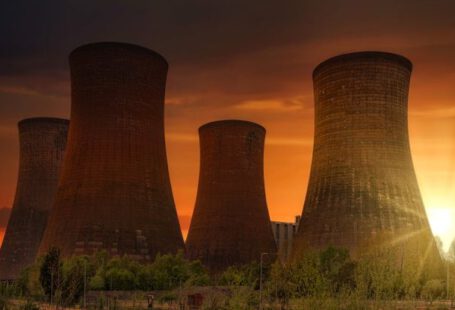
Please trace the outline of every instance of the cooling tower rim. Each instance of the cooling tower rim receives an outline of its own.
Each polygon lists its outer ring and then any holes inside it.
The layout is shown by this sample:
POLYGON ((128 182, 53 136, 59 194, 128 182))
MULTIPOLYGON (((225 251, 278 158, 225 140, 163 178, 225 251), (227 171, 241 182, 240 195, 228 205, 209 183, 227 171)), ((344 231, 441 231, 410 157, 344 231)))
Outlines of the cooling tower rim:
POLYGON ((89 50, 94 48, 107 47, 121 47, 132 50, 142 53, 160 58, 168 67, 169 64, 165 57, 159 53, 153 50, 137 44, 123 42, 107 41, 101 42, 93 42, 81 45, 72 50, 69 55, 69 60, 76 54, 84 51, 85 50, 89 50))
POLYGON ((70 120, 62 118, 46 117, 33 117, 31 118, 27 118, 22 120, 18 122, 18 126, 21 126, 29 124, 43 123, 50 124, 48 123, 58 124, 69 125, 70 120))
POLYGON ((236 119, 227 119, 223 120, 219 120, 210 122, 203 125, 199 127, 199 132, 203 131, 210 128, 217 127, 227 127, 246 126, 252 126, 258 128, 262 131, 266 132, 266 128, 261 125, 257 123, 251 121, 236 119))
POLYGON ((356 52, 342 54, 329 58, 317 65, 313 71, 313 77, 315 77, 320 70, 324 67, 331 65, 338 62, 345 61, 360 59, 368 59, 381 58, 395 61, 405 67, 410 71, 412 71, 413 65, 411 61, 407 58, 401 55, 389 52, 379 51, 362 51, 356 52))

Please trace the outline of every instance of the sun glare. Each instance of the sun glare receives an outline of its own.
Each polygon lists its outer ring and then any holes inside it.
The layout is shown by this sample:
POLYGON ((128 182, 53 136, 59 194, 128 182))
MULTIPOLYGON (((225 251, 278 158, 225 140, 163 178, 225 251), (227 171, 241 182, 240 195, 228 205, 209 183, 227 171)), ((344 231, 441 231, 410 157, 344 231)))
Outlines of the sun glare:
POLYGON ((432 231, 434 235, 439 237, 443 243, 443 249, 447 252, 455 236, 455 222, 454 224, 455 212, 451 208, 445 207, 434 207, 432 208, 427 208, 427 213, 432 231))

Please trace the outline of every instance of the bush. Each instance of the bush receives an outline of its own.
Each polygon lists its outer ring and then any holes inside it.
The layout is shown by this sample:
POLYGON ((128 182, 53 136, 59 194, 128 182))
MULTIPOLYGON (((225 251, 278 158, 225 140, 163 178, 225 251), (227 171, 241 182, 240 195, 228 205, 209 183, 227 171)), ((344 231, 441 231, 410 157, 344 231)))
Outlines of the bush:
POLYGON ((195 285, 206 285, 209 281, 209 277, 205 268, 197 261, 190 262, 183 257, 183 253, 179 252, 178 254, 174 255, 169 254, 165 255, 157 255, 154 262, 149 267, 148 273, 150 278, 149 286, 156 290, 167 290, 176 288, 184 285, 188 286, 195 285))
POLYGON ((444 283, 440 280, 430 280, 425 283, 425 284, 422 289, 422 297, 426 300, 432 302, 433 300, 441 298, 445 293, 445 288, 444 283))
POLYGON ((70 258, 65 260, 64 260, 62 268, 63 279, 62 288, 62 297, 64 305, 71 305, 75 303, 80 299, 84 292, 84 285, 88 285, 88 280, 93 272, 89 265, 88 257, 84 256, 74 256, 70 258))
POLYGON ((16 282, 19 289, 24 296, 30 297, 41 300, 44 296, 44 291, 40 281, 40 262, 36 262, 36 263, 28 267, 21 271, 19 277, 16 282))
MULTIPOLYGON (((219 281, 221 285, 230 286, 246 286, 257 289, 259 288, 260 268, 259 264, 255 262, 254 263, 238 266, 230 266, 222 273, 219 281)), ((267 278, 268 268, 263 268, 263 279, 267 278)))
POLYGON ((258 309, 259 303, 259 296, 258 292, 249 287, 236 287, 232 289, 232 295, 228 298, 227 303, 227 309, 243 310, 252 309, 258 309))
POLYGON ((109 290, 134 290, 136 287, 136 279, 134 274, 130 270, 118 268, 110 268, 106 273, 106 278, 109 282, 108 281, 109 290))

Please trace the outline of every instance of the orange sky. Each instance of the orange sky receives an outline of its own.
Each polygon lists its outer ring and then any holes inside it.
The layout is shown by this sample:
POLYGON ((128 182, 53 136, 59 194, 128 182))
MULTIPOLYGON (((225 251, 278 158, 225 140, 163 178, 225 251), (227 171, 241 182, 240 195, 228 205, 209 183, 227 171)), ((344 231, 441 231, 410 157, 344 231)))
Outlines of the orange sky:
MULTIPOLYGON (((14 196, 17 168, 18 146, 16 124, 22 118, 42 115, 69 117, 69 81, 66 57, 70 50, 88 41, 115 40, 141 44, 161 52, 170 62, 166 101, 166 131, 168 158, 174 195, 183 230, 186 235, 195 200, 199 162, 197 129, 201 124, 218 119, 237 118, 258 122, 266 128, 265 165, 266 192, 272 220, 291 221, 302 211, 311 160, 313 132, 313 100, 311 74, 313 68, 326 58, 345 52, 364 50, 381 50, 402 54, 414 62, 409 103, 409 129, 414 162, 421 190, 430 219, 442 209, 455 221, 454 161, 455 154, 455 23, 452 14, 455 10, 454 2, 450 0, 430 1, 398 1, 384 0, 380 4, 367 1, 290 1, 289 7, 275 7, 272 1, 265 1, 255 5, 224 1, 208 4, 202 0, 192 7, 160 1, 148 11, 149 2, 143 1, 127 6, 115 0, 111 10, 97 11, 99 4, 107 5, 105 1, 94 1, 92 15, 85 6, 63 12, 57 1, 49 1, 48 11, 37 6, 38 13, 15 21, 15 8, 9 8, 10 17, 5 16, 15 28, 4 28, 4 39, 1 43, 0 66, 0 207, 10 207, 14 196), (41 26, 40 14, 48 19, 41 26), (113 16, 122 22, 112 24, 113 16), (234 10, 237 4, 242 10, 234 10)), ((440 231, 446 246, 455 235, 455 224, 440 231)), ((440 225, 436 222, 431 224, 436 231, 440 225)))

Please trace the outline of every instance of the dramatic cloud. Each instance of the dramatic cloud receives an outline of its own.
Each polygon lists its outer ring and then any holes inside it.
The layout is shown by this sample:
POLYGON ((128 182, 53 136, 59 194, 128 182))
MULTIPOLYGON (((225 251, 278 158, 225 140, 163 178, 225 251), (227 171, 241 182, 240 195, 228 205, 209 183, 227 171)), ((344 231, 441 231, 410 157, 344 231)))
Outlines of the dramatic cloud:
POLYGON ((294 0, 288 1, 194 0, 190 1, 170 0, 97 0, 89 1, 67 0, 50 0, 36 1, 16 0, 3 3, 0 13, 0 161, 3 172, 0 176, 0 205, 11 206, 17 174, 17 143, 16 123, 22 118, 40 115, 69 117, 70 93, 67 54, 81 44, 96 41, 121 41, 139 44, 157 50, 169 60, 170 66, 166 99, 166 136, 173 189, 183 229, 187 229, 195 198, 199 160, 197 128, 206 122, 226 118, 241 118, 258 122, 267 128, 265 168, 268 201, 272 219, 289 220, 301 212, 311 160, 313 125, 312 69, 321 61, 336 54, 358 50, 384 50, 405 55, 413 61, 414 69, 410 97, 410 131, 415 164, 427 208, 437 201, 455 199, 452 180, 453 176, 450 163, 455 155, 454 141, 455 61, 453 56, 455 51, 455 2, 451 0, 385 0, 381 1, 349 0, 294 0))

